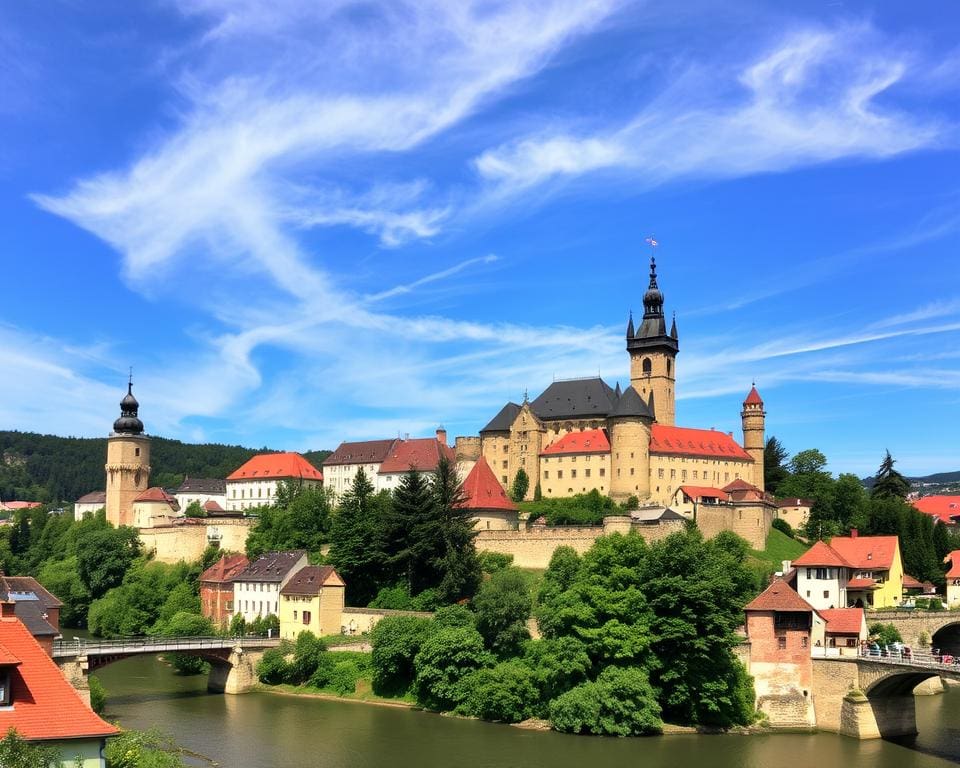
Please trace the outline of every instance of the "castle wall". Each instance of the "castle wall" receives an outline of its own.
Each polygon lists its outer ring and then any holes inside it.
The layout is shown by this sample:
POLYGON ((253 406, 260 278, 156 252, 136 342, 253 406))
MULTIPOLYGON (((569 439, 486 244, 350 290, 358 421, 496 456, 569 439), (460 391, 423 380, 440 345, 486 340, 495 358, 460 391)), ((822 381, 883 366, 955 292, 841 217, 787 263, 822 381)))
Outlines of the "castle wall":
POLYGON ((218 542, 222 551, 244 552, 249 529, 256 523, 253 518, 200 520, 195 524, 173 525, 139 529, 140 540, 145 551, 153 551, 156 561, 167 563, 175 563, 182 560, 189 562, 199 559, 209 544, 218 542))
POLYGON ((652 453, 650 457, 650 496, 653 501, 660 504, 669 505, 677 488, 682 485, 696 485, 720 488, 737 479, 743 479, 750 482, 753 476, 753 463, 745 460, 694 457, 652 453))
POLYGON ((481 438, 470 436, 457 436, 455 439, 455 454, 457 463, 466 462, 475 462, 481 457, 481 438))
POLYGON ((775 508, 762 502, 742 502, 726 505, 698 505, 696 521, 698 527, 706 538, 711 538, 724 530, 732 531, 746 540, 752 549, 763 550, 775 515, 775 508))

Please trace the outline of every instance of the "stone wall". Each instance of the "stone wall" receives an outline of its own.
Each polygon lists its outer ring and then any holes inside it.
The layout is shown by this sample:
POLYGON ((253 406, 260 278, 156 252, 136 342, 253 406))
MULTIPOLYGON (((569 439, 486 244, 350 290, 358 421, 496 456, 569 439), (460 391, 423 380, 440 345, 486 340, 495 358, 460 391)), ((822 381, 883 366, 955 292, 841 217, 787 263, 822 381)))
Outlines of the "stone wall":
POLYGON ((247 539, 250 529, 257 521, 253 518, 223 519, 192 519, 190 523, 139 529, 140 540, 145 551, 153 551, 158 562, 175 563, 183 560, 188 562, 198 560, 205 549, 212 540, 218 540, 222 551, 244 552, 247 539))
POLYGON ((858 667, 856 663, 830 659, 814 659, 812 663, 813 679, 813 698, 817 728, 838 733, 843 732, 841 728, 841 713, 845 699, 851 691, 858 690, 859 684, 858 667))
POLYGON ((960 612, 945 611, 941 612, 916 611, 871 611, 866 613, 866 620, 868 627, 875 623, 889 623, 895 626, 906 644, 913 647, 930 646, 934 635, 940 630, 951 625, 960 625, 960 612))
POLYGON ((697 513, 697 525, 706 538, 711 538, 724 530, 731 530, 746 540, 752 549, 763 550, 777 509, 760 501, 756 502, 739 502, 728 505, 699 505, 697 513))
POLYGON ((341 628, 342 634, 349 635, 364 634, 369 633, 380 620, 389 616, 410 616, 433 619, 433 613, 427 612, 366 608, 345 607, 342 611, 341 628))

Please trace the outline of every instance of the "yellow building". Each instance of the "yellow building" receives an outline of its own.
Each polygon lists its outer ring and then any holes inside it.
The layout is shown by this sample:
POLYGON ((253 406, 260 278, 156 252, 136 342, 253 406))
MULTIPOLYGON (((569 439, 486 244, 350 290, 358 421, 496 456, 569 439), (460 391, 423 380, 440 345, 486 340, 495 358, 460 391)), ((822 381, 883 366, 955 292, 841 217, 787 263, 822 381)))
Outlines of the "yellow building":
POLYGON ((614 388, 598 377, 556 380, 531 402, 525 397, 522 404, 508 403, 480 432, 480 452, 503 487, 508 488, 521 468, 531 480, 526 499, 532 499, 538 485, 544 497, 568 496, 595 490, 622 501, 634 495, 643 503, 668 505, 683 484, 721 488, 740 479, 763 491, 764 405, 756 388, 752 388, 742 404, 743 445, 738 444, 731 433, 675 426, 676 357, 679 347, 676 321, 667 329, 655 261, 651 259, 649 286, 643 297, 644 315, 636 328, 631 314, 626 331, 626 346, 630 367, 630 386, 622 391, 618 382, 614 388), (587 440, 592 446, 584 451, 587 440))
POLYGON ((279 608, 280 636, 285 639, 295 639, 302 631, 309 631, 318 637, 341 633, 344 603, 345 583, 331 566, 305 566, 292 576, 280 591, 279 608))
POLYGON ((150 439, 144 435, 144 425, 138 417, 139 403, 132 394, 132 378, 128 383, 128 392, 121 402, 121 416, 114 423, 113 431, 107 439, 106 486, 105 508, 107 521, 115 526, 132 525, 134 500, 148 488, 150 472, 150 439))

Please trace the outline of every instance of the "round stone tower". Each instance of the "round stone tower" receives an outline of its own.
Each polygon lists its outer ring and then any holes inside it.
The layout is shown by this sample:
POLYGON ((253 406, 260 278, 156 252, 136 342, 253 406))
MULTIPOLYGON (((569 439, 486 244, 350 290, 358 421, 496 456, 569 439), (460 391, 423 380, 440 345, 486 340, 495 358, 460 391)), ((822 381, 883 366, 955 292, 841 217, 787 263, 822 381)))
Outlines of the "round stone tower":
POLYGON ((150 439, 143 434, 144 426, 138 415, 139 403, 132 395, 132 377, 128 384, 128 391, 120 403, 121 415, 114 423, 113 430, 107 439, 106 486, 106 515, 108 522, 115 526, 133 524, 133 500, 148 488, 150 471, 150 439))
POLYGON ((744 449, 754 458, 753 475, 752 483, 761 490, 765 490, 764 483, 765 413, 763 401, 754 384, 746 397, 741 414, 744 441, 743 442, 744 449))
POLYGON ((648 407, 635 388, 631 386, 624 391, 609 418, 611 461, 610 497, 622 502, 633 495, 642 500, 650 496, 650 459, 649 446, 653 416, 648 407))

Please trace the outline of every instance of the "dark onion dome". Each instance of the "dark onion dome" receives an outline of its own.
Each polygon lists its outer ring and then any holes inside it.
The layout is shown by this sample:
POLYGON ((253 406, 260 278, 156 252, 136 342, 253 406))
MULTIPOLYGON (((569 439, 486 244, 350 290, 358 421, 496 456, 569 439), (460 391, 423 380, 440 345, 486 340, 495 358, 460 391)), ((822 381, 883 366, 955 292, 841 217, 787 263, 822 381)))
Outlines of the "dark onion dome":
POLYGON ((142 422, 138 417, 138 412, 139 404, 132 392, 132 381, 128 383, 128 393, 125 395, 120 404, 121 410, 121 416, 114 422, 113 429, 114 433, 121 434, 137 435, 142 434, 144 430, 144 426, 142 422))

